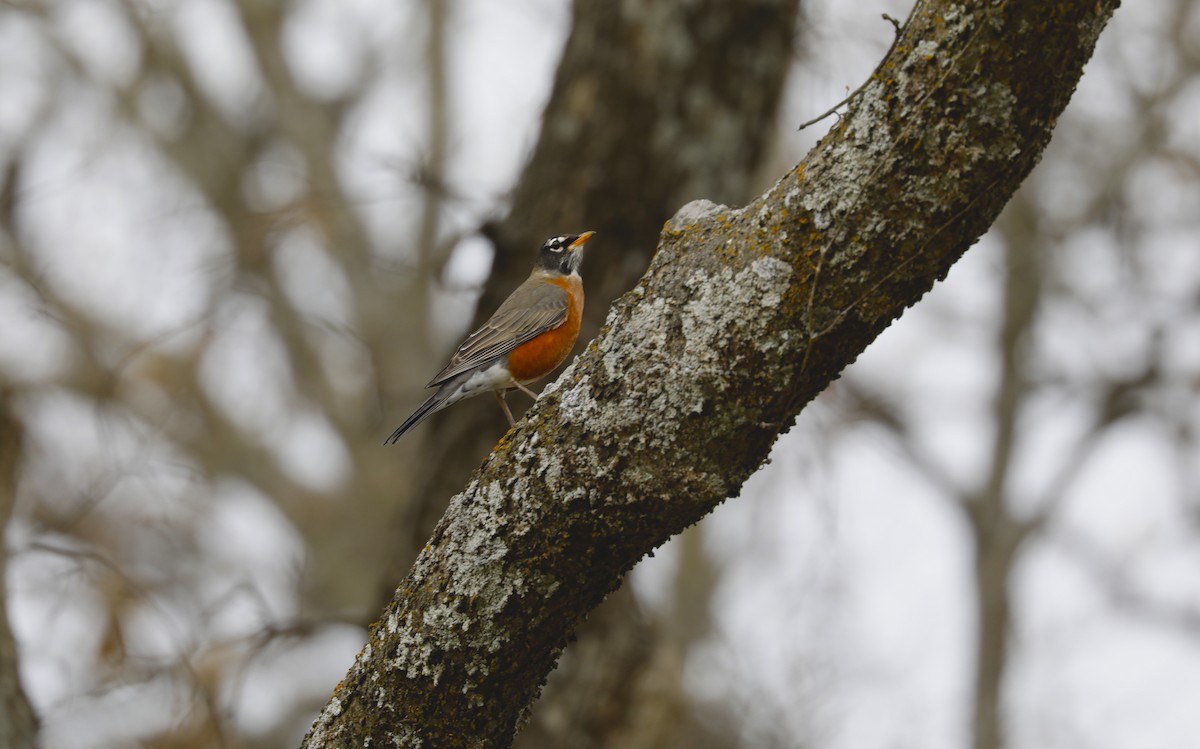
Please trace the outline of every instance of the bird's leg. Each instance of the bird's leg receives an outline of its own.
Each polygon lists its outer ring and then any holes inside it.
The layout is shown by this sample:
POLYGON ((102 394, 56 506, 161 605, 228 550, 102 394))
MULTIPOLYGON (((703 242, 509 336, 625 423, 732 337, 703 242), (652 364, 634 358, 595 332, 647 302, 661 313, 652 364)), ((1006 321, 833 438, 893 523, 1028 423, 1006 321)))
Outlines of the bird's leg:
POLYGON ((508 421, 510 428, 515 427, 515 422, 509 408, 506 403, 503 390, 494 390, 493 392, 508 421))
POLYGON ((516 387, 536 401, 539 395, 520 383, 513 380, 513 383, 516 387))

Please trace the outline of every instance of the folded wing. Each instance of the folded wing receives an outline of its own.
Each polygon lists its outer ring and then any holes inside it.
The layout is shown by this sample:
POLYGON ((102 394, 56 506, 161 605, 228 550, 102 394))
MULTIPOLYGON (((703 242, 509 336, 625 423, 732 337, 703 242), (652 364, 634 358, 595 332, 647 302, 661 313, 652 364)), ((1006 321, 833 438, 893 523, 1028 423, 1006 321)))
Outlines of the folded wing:
POLYGON ((438 385, 463 372, 498 359, 524 343, 547 331, 563 325, 568 313, 568 297, 566 291, 552 283, 538 282, 517 290, 505 301, 491 318, 465 340, 442 371, 430 381, 427 387, 438 385))

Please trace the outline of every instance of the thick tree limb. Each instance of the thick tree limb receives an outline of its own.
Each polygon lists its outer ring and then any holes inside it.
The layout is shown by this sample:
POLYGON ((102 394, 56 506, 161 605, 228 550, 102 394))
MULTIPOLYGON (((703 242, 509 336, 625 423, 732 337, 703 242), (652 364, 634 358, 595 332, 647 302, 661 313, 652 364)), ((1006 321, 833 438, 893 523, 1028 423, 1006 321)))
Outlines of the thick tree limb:
POLYGON ((988 226, 1038 159, 1117 0, 921 2, 864 94, 806 159, 762 196, 740 211, 702 202, 687 205, 664 229, 658 253, 639 286, 616 303, 602 332, 454 500, 356 662, 305 741, 308 747, 375 746, 506 747, 574 627, 644 554, 737 492, 796 414, 908 306, 915 303, 988 226))

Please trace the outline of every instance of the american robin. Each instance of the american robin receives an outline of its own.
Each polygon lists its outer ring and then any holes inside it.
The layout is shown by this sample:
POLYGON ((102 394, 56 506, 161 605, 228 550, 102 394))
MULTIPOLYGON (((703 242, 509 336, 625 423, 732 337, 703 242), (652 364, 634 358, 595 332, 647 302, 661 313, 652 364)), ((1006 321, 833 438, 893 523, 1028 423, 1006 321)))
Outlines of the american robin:
POLYGON ((384 444, 394 443, 405 433, 432 414, 463 399, 489 391, 494 393, 511 426, 516 425, 504 398, 507 389, 519 389, 536 399, 537 395, 525 386, 550 373, 563 362, 575 344, 580 328, 584 296, 579 270, 585 245, 595 232, 589 231, 580 234, 553 237, 547 240, 539 252, 531 274, 500 306, 488 321, 465 339, 446 366, 426 387, 439 386, 438 390, 396 429, 384 444))

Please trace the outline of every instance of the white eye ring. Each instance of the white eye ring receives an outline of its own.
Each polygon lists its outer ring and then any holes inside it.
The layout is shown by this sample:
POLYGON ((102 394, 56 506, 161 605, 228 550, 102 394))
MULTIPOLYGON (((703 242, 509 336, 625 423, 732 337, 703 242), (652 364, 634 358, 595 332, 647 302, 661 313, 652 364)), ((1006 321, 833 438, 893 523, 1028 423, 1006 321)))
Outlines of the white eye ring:
POLYGON ((547 248, 555 252, 563 252, 566 236, 559 236, 553 238, 547 242, 547 248))

